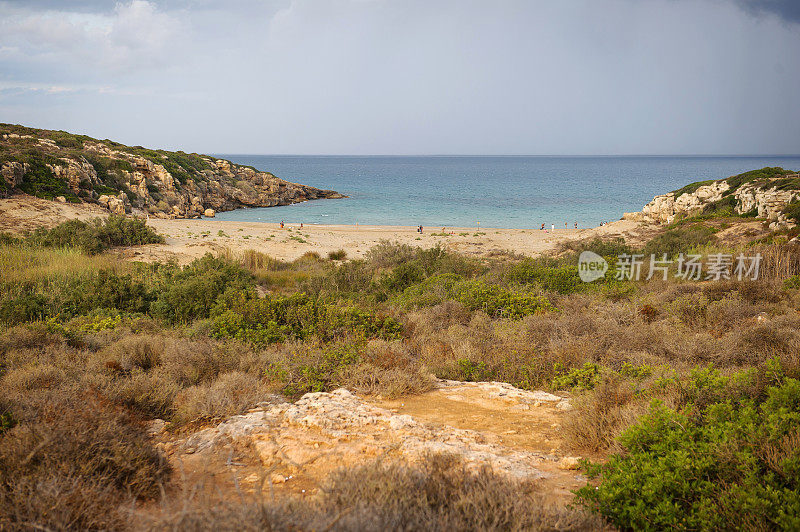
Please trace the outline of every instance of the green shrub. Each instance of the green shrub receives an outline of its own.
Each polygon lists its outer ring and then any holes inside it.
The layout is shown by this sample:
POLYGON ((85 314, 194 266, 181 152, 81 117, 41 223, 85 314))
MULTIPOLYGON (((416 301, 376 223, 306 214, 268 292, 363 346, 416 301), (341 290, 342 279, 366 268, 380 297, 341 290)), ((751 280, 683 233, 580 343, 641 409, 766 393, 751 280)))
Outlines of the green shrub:
POLYGON ((675 257, 681 253, 687 253, 699 247, 714 243, 716 239, 715 235, 716 229, 711 227, 699 224, 688 226, 676 226, 655 237, 648 242, 643 249, 642 253, 646 258, 653 254, 660 258, 665 252, 670 257, 675 257))
POLYGON ((787 217, 792 220, 796 223, 800 223, 800 201, 794 201, 785 206, 783 210, 787 217))
POLYGON ((120 246, 130 246, 164 242, 163 236, 159 235, 141 219, 116 215, 112 215, 105 219, 96 219, 90 222, 85 222, 77 219, 64 222, 50 229, 38 229, 27 237, 27 241, 35 245, 50 247, 71 247, 78 248, 88 254, 97 254, 111 247, 120 246))
POLYGON ((546 297, 531 294, 521 290, 514 290, 488 283, 483 279, 465 280, 460 276, 452 273, 432 276, 420 283, 409 287, 396 299, 402 306, 416 308, 436 305, 446 300, 457 301, 470 310, 481 310, 492 316, 518 319, 528 315, 549 311, 555 309, 546 297))
POLYGON ((490 369, 485 362, 481 361, 476 362, 468 359, 459 359, 456 362, 460 371, 459 380, 462 380, 470 382, 480 382, 494 380, 495 372, 490 369))
POLYGON ((363 342, 358 341, 354 343, 347 343, 334 344, 326 348, 320 356, 305 360, 295 366, 281 367, 274 366, 269 369, 267 377, 271 377, 280 382, 286 382, 281 391, 285 395, 292 397, 298 397, 306 393, 328 391, 340 386, 342 377, 342 370, 355 366, 361 358, 363 353, 363 342))
POLYGON ((19 189, 26 193, 38 197, 51 200, 58 196, 63 196, 69 199, 74 199, 75 195, 68 187, 66 182, 56 177, 41 157, 36 155, 22 159, 30 166, 24 177, 19 189))
POLYGON ((787 289, 800 289, 800 275, 793 275, 784 281, 784 287, 787 289))
POLYGON ((213 310, 213 335, 222 338, 235 338, 258 344, 276 343, 291 338, 300 339, 316 337, 324 341, 345 337, 394 339, 399 337, 402 330, 401 325, 390 317, 374 315, 354 307, 342 307, 324 303, 304 293, 293 294, 287 297, 281 296, 258 298, 248 292, 228 292, 213 310))
POLYGON ((0 322, 13 325, 36 320, 43 319, 46 315, 47 298, 40 294, 23 294, 17 297, 3 298, 0 302, 0 322))
POLYGON ((549 265, 538 259, 526 259, 512 267, 507 276, 510 281, 522 283, 540 284, 544 289, 564 294, 568 294, 583 290, 590 285, 581 281, 578 272, 577 265, 561 266, 549 265))
MULTIPOLYGON (((747 398, 711 403, 704 407, 690 404, 679 412, 654 402, 649 413, 622 435, 620 441, 625 453, 612 456, 606 464, 589 466, 590 474, 600 479, 599 486, 588 485, 578 491, 578 497, 585 505, 604 516, 614 525, 626 530, 711 530, 758 529, 797 530, 800 525, 800 381, 786 378, 781 384, 767 388, 764 401, 747 398)), ((712 382, 696 383, 697 390, 713 386, 719 394, 725 384, 712 373, 705 373, 712 382)))
POLYGON ((555 375, 550 386, 554 389, 559 390, 583 389, 588 390, 592 389, 600 382, 602 375, 602 368, 598 365, 591 362, 586 362, 581 367, 568 370, 563 364, 556 362, 553 368, 555 375))
POLYGON ((766 167, 761 169, 749 171, 735 176, 730 177, 725 180, 730 186, 730 189, 723 194, 727 195, 733 194, 737 188, 746 183, 759 180, 774 179, 779 178, 788 174, 793 173, 780 167, 766 167))
POLYGON ((185 323, 196 319, 208 317, 219 296, 228 290, 243 290, 253 286, 253 275, 238 264, 208 254, 181 269, 169 269, 162 289, 157 300, 152 303, 150 310, 154 316, 172 323, 185 323))
POLYGON ((4 433, 12 428, 17 425, 17 421, 14 417, 12 413, 8 411, 0 412, 0 436, 4 433))

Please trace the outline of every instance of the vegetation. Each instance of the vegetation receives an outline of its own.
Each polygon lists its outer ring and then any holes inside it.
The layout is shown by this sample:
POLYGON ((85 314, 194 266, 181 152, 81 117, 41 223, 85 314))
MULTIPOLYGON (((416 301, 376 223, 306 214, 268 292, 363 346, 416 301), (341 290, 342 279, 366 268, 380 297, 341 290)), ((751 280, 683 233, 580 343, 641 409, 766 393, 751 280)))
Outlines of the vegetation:
POLYGON ((425 250, 384 241, 358 260, 308 253, 288 263, 255 251, 207 255, 187 265, 131 263, 105 249, 155 240, 142 222, 112 218, 107 222, 72 222, 19 239, 0 238, 0 528, 86 529, 238 527, 241 523, 277 528, 535 529, 551 527, 645 529, 795 529, 798 525, 800 398, 800 248, 784 240, 727 245, 717 237, 723 217, 677 223, 639 248, 618 240, 569 243, 551 257, 470 258, 436 247, 425 250), (197 500, 175 501, 170 481, 175 478, 146 431, 146 422, 163 419, 171 431, 186 431, 247 410, 279 393, 291 401, 308 392, 327 391, 343 386, 354 391, 394 397, 430 390, 433 378, 507 382, 521 388, 571 392, 575 401, 564 428, 568 450, 601 458, 586 467, 592 478, 578 496, 585 509, 550 510, 533 486, 496 476, 490 471, 469 471, 453 457, 433 456, 418 465, 385 461, 333 474, 317 498, 301 501, 245 500, 231 505, 197 500), (638 282, 615 279, 612 270, 593 284, 580 282, 576 260, 583 249, 591 249, 614 264, 620 254, 762 253, 760 279, 696 282, 658 276, 638 282), (164 510, 148 518, 123 510, 162 501, 164 510))
POLYGON ((579 496, 591 508, 622 529, 659 530, 670 528, 693 530, 749 529, 756 530, 796 530, 800 525, 800 431, 800 380, 784 377, 778 364, 775 370, 759 376, 766 379, 758 383, 753 372, 726 378, 710 370, 695 373, 688 383, 688 402, 678 409, 667 407, 655 400, 647 414, 621 435, 620 443, 626 454, 615 455, 605 464, 591 466, 590 471, 604 480, 598 487, 588 486, 579 491, 579 496))
MULTIPOLYGON (((102 140, 61 131, 44 130, 17 125, 0 123, 0 135, 17 135, 4 139, 0 149, 0 164, 7 162, 20 162, 28 166, 19 190, 28 194, 47 199, 64 196, 67 201, 75 202, 84 201, 95 202, 100 195, 117 195, 125 193, 133 205, 140 208, 150 208, 164 211, 170 207, 155 184, 147 183, 148 191, 153 200, 150 204, 129 188, 130 182, 128 174, 136 170, 131 161, 139 157, 150 163, 161 165, 176 180, 176 188, 180 189, 191 181, 205 182, 208 178, 204 172, 214 169, 209 156, 179 151, 154 150, 137 146, 131 147, 108 140, 102 140), (71 188, 64 178, 57 177, 52 168, 67 165, 71 160, 73 164, 90 164, 97 174, 98 183, 85 179, 75 188, 71 188), (86 148, 88 143, 118 152, 111 155, 101 155, 95 150, 86 148), (54 144, 39 143, 39 138, 54 144)), ((247 182, 232 180, 229 184, 250 193, 255 193, 247 182)), ((0 196, 10 193, 5 180, 0 180, 0 196)))
POLYGON ((267 503, 255 500, 236 505, 194 500, 181 501, 176 507, 148 524, 153 529, 179 529, 336 530, 347 531, 368 530, 500 530, 515 531, 552 529, 556 523, 561 530, 589 531, 610 529, 600 520, 584 511, 552 508, 533 484, 517 482, 497 475, 486 469, 475 472, 468 471, 459 459, 450 455, 431 455, 419 464, 391 461, 375 461, 360 467, 335 473, 325 482, 320 499, 302 503, 267 503))
MULTIPOLYGON (((762 188, 775 188, 781 190, 800 190, 800 180, 796 177, 786 177, 797 174, 797 171, 787 170, 780 167, 765 167, 765 168, 750 171, 730 177, 724 180, 729 186, 729 189, 722 194, 725 196, 731 196, 738 188, 747 183, 755 183, 762 188)), ((705 180, 691 183, 673 192, 676 198, 680 197, 684 194, 690 194, 696 192, 698 188, 717 182, 714 180, 705 180)))
POLYGON ((117 215, 112 215, 107 218, 97 218, 89 222, 85 222, 77 219, 64 222, 50 229, 39 229, 28 235, 25 240, 29 245, 53 248, 77 248, 90 255, 98 254, 112 247, 141 245, 155 243, 164 243, 164 238, 156 233, 153 229, 147 226, 145 220, 117 215))

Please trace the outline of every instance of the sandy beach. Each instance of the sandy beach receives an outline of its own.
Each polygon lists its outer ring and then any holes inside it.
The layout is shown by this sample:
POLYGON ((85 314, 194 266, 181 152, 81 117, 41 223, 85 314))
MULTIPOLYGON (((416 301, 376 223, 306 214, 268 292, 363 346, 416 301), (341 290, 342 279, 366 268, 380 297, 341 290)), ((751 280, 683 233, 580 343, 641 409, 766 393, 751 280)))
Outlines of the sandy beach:
MULTIPOLYGON (((653 230, 636 222, 623 220, 595 228, 546 230, 475 227, 425 227, 421 235, 414 226, 312 225, 287 224, 283 229, 275 223, 219 221, 210 218, 196 219, 166 219, 150 218, 147 223, 166 237, 166 244, 142 246, 120 251, 129 259, 147 261, 176 259, 180 263, 186 263, 209 252, 214 253, 230 250, 233 254, 251 248, 282 260, 293 260, 308 252, 315 252, 324 257, 331 251, 345 250, 348 258, 361 258, 370 248, 382 240, 394 241, 418 247, 427 248, 440 244, 451 250, 477 256, 488 256, 510 253, 534 256, 552 249, 565 240, 601 237, 623 236, 635 241, 653 230)), ((26 196, 18 196, 0 200, 0 231, 18 233, 56 224, 69 219, 87 219, 108 215, 107 211, 95 205, 79 205, 54 202, 26 196)))

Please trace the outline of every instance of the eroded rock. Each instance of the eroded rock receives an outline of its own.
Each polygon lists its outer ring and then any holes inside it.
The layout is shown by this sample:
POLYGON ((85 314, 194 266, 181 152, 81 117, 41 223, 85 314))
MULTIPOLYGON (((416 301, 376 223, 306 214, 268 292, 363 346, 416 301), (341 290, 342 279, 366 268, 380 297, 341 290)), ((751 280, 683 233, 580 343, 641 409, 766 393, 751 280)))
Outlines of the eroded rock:
MULTIPOLYGON (((513 450, 489 441, 479 432, 449 427, 445 430, 405 415, 371 405, 344 389, 339 389, 329 393, 308 393, 296 402, 265 405, 246 414, 233 417, 215 427, 198 432, 186 439, 178 448, 183 453, 210 453, 227 446, 251 449, 266 470, 287 477, 300 471, 322 477, 326 472, 377 457, 401 457, 413 462, 430 453, 451 453, 461 456, 472 469, 490 465, 497 472, 521 479, 534 479, 549 476, 536 466, 550 458, 541 453, 513 450)), ((496 397, 515 396, 524 400, 564 401, 559 397, 541 392, 525 392, 500 383, 483 383, 496 397)))

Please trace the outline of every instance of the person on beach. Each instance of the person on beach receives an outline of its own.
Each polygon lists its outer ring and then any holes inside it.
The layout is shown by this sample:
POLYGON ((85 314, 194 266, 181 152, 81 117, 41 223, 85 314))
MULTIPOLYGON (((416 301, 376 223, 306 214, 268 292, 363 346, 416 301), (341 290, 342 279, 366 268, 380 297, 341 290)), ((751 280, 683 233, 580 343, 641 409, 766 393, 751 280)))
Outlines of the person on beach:
POLYGON ((578 224, 576 221, 574 224, 574 229, 578 229, 578 224))
POLYGON ((568 222, 565 221, 565 230, 568 229, 568 222))
POLYGON ((280 224, 280 228, 283 229, 284 227, 284 221, 281 221, 280 224))
POLYGON ((301 222, 299 227, 302 229, 303 227, 303 223, 301 222))
POLYGON ((554 232, 555 228, 554 224, 551 224, 551 231, 554 232))

